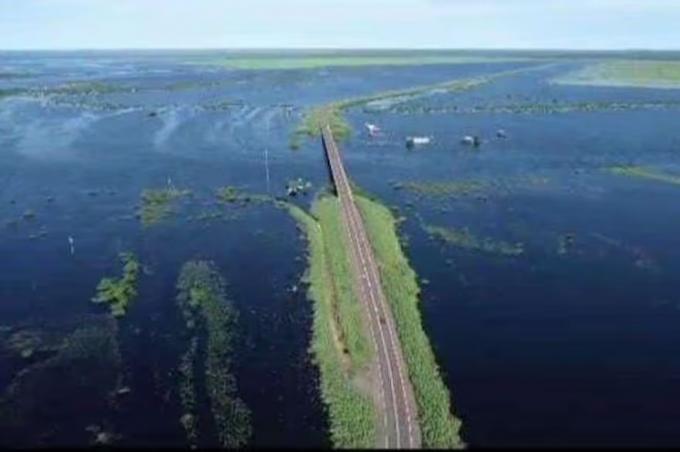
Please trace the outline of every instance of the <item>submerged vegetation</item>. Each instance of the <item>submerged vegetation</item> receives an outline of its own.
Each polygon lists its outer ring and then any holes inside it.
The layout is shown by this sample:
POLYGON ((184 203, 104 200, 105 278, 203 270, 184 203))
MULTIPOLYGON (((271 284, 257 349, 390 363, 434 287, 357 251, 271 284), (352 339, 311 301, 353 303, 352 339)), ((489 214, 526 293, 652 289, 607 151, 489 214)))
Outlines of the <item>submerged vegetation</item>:
MULTIPOLYGON (((86 428, 94 422, 101 422, 103 414, 111 411, 113 401, 110 396, 120 384, 122 361, 116 336, 117 330, 115 322, 109 318, 88 318, 85 324, 78 326, 49 346, 49 351, 16 374, 0 398, 0 447, 40 447, 60 445, 73 445, 75 440, 86 444, 90 438, 86 428), (71 432, 81 432, 79 437, 72 437, 71 432)), ((115 435, 104 431, 114 441, 115 435)), ((54 334, 41 332, 40 336, 54 334)))
POLYGON ((252 203, 259 203, 268 202, 272 200, 271 196, 260 194, 251 194, 233 186, 227 186, 218 188, 215 195, 219 202, 226 204, 235 204, 246 205, 252 203))
POLYGON ((456 229, 422 224, 423 229, 427 232, 430 237, 460 248, 476 251, 481 251, 492 254, 498 254, 506 256, 517 256, 524 253, 524 246, 520 243, 509 243, 488 238, 480 238, 472 234, 468 228, 456 229))
POLYGON ((680 102, 674 101, 649 101, 631 102, 609 101, 591 101, 558 103, 555 98, 555 102, 543 103, 525 103, 477 105, 470 107, 451 105, 434 106, 414 103, 398 105, 390 109, 390 113, 409 114, 449 114, 453 113, 464 114, 511 114, 515 115, 522 114, 529 115, 552 114, 560 114, 578 112, 620 111, 643 110, 675 110, 680 109, 680 102))
POLYGON ((173 203, 178 200, 192 193, 188 190, 179 190, 172 187, 161 189, 146 189, 142 192, 141 197, 142 203, 137 215, 141 218, 143 226, 148 227, 156 224, 167 218, 173 211, 173 203))
POLYGON ((663 182, 676 185, 680 185, 680 175, 677 175, 660 172, 654 169, 636 166, 617 166, 608 168, 612 173, 624 176, 642 178, 663 182))
POLYGON ((554 80, 554 83, 584 85, 623 86, 636 87, 663 88, 680 88, 680 62, 676 61, 650 60, 615 60, 590 65, 582 69, 567 74, 554 80))
POLYGON ((384 290, 393 312, 415 394, 418 410, 419 423, 422 431, 423 446, 431 448, 457 448, 465 446, 460 437, 461 421, 451 414, 450 394, 443 381, 428 338, 423 328, 419 305, 420 290, 416 273, 411 267, 402 249, 396 227, 397 221, 387 207, 361 196, 355 196, 356 200, 363 216, 369 237, 377 258, 384 290))
POLYGON ((110 305, 111 314, 115 317, 121 317, 125 315, 129 307, 130 301, 137 296, 137 281, 141 266, 135 255, 131 253, 126 252, 119 255, 119 256, 124 265, 123 270, 123 276, 117 279, 108 277, 103 278, 99 283, 97 287, 97 295, 91 299, 95 303, 106 303, 110 305))
POLYGON ((425 182, 411 181, 407 182, 395 182, 391 184, 394 190, 405 190, 413 193, 419 196, 446 197, 461 197, 475 195, 480 195, 489 190, 488 184, 480 181, 455 181, 433 182, 429 181, 425 182))
POLYGON ((325 197, 318 200, 313 209, 316 218, 295 205, 288 203, 279 203, 279 207, 286 208, 306 236, 308 243, 308 269, 304 278, 309 287, 308 295, 313 302, 314 313, 313 336, 311 350, 321 374, 321 389, 323 400, 329 411, 331 439, 335 448, 371 448, 375 446, 375 408, 365 384, 361 387, 366 378, 364 366, 372 354, 361 319, 361 308, 354 293, 343 237, 338 230, 341 226, 339 219, 339 205, 336 198, 325 197))
POLYGON ((200 368, 204 371, 204 382, 212 413, 210 422, 214 423, 220 447, 232 448, 245 446, 251 435, 250 412, 241 399, 237 395, 237 384, 231 370, 234 338, 237 321, 237 314, 231 302, 226 299, 225 283, 213 263, 205 261, 190 261, 183 265, 177 283, 178 294, 177 299, 190 334, 189 345, 180 362, 180 396, 185 413, 180 420, 187 433, 187 438, 192 447, 196 445, 199 416, 196 404, 196 377, 200 368), (197 360, 199 349, 205 356, 203 364, 199 365, 197 360), (205 340, 204 346, 200 346, 200 340, 205 340), (205 339, 198 332, 204 332, 205 339))

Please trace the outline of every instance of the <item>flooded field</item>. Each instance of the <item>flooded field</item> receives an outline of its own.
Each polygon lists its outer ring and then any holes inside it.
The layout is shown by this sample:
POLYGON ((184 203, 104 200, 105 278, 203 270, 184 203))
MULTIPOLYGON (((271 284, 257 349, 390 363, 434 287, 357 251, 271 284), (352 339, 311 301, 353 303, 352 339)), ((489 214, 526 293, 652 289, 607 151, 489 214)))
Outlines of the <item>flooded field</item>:
POLYGON ((242 57, 236 68, 223 64, 223 55, 188 56, 169 52, 0 53, 0 403, 0 445, 168 445, 330 446, 328 415, 319 391, 319 372, 310 353, 313 311, 304 283, 306 244, 291 216, 264 200, 280 196, 308 210, 315 194, 328 189, 329 177, 319 138, 303 136, 295 150, 290 140, 311 109, 352 98, 340 111, 352 132, 341 145, 352 182, 404 216, 400 231, 411 264, 421 281, 423 321, 452 398, 453 411, 462 421, 462 438, 469 446, 560 445, 677 445, 680 440, 680 297, 676 278, 680 270, 680 131, 677 126, 680 89, 554 84, 555 80, 593 64, 592 58, 557 54, 434 58, 413 65, 403 60, 377 59, 374 66, 347 55, 336 68, 317 56, 306 65, 275 61, 274 68, 242 57), (192 261, 209 261, 210 295, 186 289, 183 266, 192 261), (240 400, 238 438, 219 434, 224 419, 210 409, 226 401, 240 400), (211 390, 210 376, 220 371, 234 384, 222 393, 211 390), (197 320, 216 305, 201 300, 219 301, 223 323, 197 320), (286 187, 299 178, 310 183, 304 193, 288 198, 286 187), (430 144, 407 148, 407 136, 430 137, 430 144), (479 136, 478 147, 461 143, 464 136, 479 136), (377 136, 367 134, 365 123, 381 127, 377 136), (218 335, 219 325, 228 325, 229 338, 218 335))

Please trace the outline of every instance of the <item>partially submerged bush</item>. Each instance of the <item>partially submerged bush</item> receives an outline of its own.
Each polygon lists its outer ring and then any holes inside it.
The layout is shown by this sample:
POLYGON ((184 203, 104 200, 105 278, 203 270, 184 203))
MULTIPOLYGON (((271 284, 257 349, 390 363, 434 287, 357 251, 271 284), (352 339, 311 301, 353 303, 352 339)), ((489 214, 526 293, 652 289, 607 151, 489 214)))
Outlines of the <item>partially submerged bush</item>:
POLYGON ((141 197, 142 204, 138 213, 145 227, 151 226, 167 218, 172 212, 172 204, 177 200, 191 194, 191 190, 181 190, 170 187, 162 189, 146 189, 142 192, 141 197))
POLYGON ((95 303, 108 303, 113 317, 121 317, 125 314, 132 299, 136 297, 137 293, 136 286, 141 265, 134 254, 126 252, 118 255, 124 264, 122 277, 117 279, 108 277, 103 278, 97 286, 97 295, 91 299, 95 303))

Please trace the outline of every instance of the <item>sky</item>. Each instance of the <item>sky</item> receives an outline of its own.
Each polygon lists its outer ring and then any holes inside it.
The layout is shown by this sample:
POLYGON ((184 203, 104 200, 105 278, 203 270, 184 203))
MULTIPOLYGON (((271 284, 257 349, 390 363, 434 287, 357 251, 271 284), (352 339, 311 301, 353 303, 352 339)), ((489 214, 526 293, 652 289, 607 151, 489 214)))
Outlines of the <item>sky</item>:
POLYGON ((680 49, 680 0, 0 0, 0 49, 179 48, 507 48, 540 49, 680 49))

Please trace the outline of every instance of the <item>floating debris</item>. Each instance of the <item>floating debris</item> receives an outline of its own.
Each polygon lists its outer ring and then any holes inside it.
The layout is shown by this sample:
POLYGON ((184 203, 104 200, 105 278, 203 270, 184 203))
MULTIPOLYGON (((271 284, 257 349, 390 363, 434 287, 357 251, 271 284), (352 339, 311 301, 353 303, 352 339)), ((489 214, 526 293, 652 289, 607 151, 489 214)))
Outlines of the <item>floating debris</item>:
POLYGON ((499 129, 498 131, 497 129, 496 136, 498 138, 503 139, 507 138, 507 134, 505 130, 503 129, 499 129))

